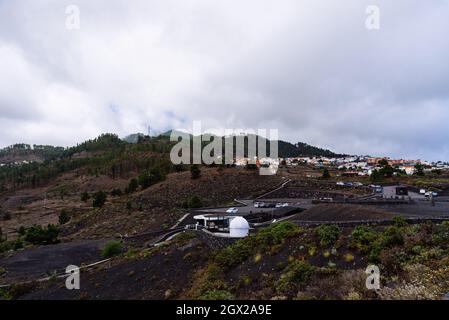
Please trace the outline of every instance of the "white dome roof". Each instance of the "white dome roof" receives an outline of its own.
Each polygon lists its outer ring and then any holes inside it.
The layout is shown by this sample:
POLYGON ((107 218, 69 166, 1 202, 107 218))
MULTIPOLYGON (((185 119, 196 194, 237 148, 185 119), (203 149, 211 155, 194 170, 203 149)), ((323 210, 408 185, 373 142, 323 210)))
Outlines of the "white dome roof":
POLYGON ((230 221, 230 227, 229 225, 230 233, 230 237, 233 237, 240 238, 248 236, 249 230, 249 224, 247 220, 244 218, 239 216, 234 218, 230 221))

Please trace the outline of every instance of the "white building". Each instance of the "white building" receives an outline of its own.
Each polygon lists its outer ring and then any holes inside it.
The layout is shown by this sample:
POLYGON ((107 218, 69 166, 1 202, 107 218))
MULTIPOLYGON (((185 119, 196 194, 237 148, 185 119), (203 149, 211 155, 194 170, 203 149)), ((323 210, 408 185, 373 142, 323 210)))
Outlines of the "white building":
POLYGON ((193 217, 197 222, 196 224, 197 228, 203 228, 210 232, 214 235, 219 237, 236 238, 242 238, 248 236, 250 227, 248 221, 244 218, 240 216, 225 214, 206 214, 202 215, 197 215, 193 217))

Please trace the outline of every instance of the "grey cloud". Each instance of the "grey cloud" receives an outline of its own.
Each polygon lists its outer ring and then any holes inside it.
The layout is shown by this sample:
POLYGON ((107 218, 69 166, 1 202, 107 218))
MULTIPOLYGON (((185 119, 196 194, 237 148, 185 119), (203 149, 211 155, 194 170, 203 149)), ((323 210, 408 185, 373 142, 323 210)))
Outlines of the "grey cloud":
POLYGON ((70 1, 0 1, 0 52, 6 48, 17 48, 17 56, 28 68, 26 74, 7 69, 0 76, 0 85, 6 85, 11 77, 24 85, 0 91, 0 107, 5 127, 25 122, 24 130, 0 137, 0 145, 23 141, 46 143, 56 140, 66 146, 105 131, 113 131, 122 135, 145 130, 148 123, 157 130, 184 125, 193 120, 203 120, 204 127, 279 128, 281 137, 294 142, 303 141, 344 152, 449 160, 448 102, 449 98, 449 46, 447 40, 449 5, 448 1, 374 1, 381 9, 381 30, 369 32, 365 27, 365 9, 372 1, 349 0, 334 2, 319 0, 287 1, 135 1, 75 1, 81 11, 81 30, 72 33, 65 29, 64 9, 70 1), (55 140, 49 129, 61 132, 55 140))

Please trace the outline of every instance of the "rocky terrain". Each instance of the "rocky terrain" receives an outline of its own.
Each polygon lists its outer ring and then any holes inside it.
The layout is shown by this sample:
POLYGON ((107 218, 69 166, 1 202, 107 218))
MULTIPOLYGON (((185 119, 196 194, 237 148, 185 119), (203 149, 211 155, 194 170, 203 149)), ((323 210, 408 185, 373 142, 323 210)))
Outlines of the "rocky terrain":
POLYGON ((449 242, 449 223, 410 225, 397 218, 392 226, 368 226, 348 227, 322 226, 314 228, 302 228, 288 222, 276 224, 245 239, 236 241, 232 244, 212 244, 205 234, 192 232, 184 233, 162 246, 151 248, 122 248, 122 253, 108 262, 81 272, 81 290, 67 290, 64 285, 64 279, 54 278, 42 284, 30 283, 15 286, 9 290, 3 290, 3 296, 21 299, 347 299, 351 300, 366 299, 442 299, 449 289, 449 262, 448 258, 449 242), (381 288, 377 290, 368 290, 365 285, 367 275, 364 270, 371 264, 379 265, 381 274, 381 288))
MULTIPOLYGON (((261 176, 252 166, 174 166, 167 156, 172 144, 165 138, 140 137, 135 144, 125 142, 112 135, 104 135, 72 148, 62 149, 45 148, 43 161, 0 166, 0 299, 441 299, 449 290, 449 225, 444 219, 409 223, 401 217, 412 211, 440 209, 424 202, 417 206, 403 205, 395 207, 341 203, 312 203, 319 198, 330 197, 336 200, 370 196, 368 187, 346 188, 336 185, 336 171, 331 170, 332 177, 323 180, 321 170, 304 164, 295 168, 281 168, 275 176, 261 176), (200 231, 186 231, 155 246, 153 241, 176 226, 178 221, 194 208, 236 206, 235 199, 254 199, 261 195, 273 199, 297 199, 304 209, 283 221, 257 229, 252 229, 249 237, 239 240, 217 238, 200 231), (64 270, 69 263, 81 266, 82 288, 78 292, 65 289, 64 270), (382 287, 376 291, 365 288, 366 268, 373 264, 380 266, 382 287), (337 225, 331 222, 350 222, 337 225)), ((444 193, 447 181, 443 174, 440 178, 410 177, 409 185, 438 185, 444 193)), ((35 150, 18 151, 13 147, 13 154, 33 155, 35 150)), ((401 176, 386 183, 405 183, 401 176)), ((357 178, 367 186, 370 178, 357 178)))

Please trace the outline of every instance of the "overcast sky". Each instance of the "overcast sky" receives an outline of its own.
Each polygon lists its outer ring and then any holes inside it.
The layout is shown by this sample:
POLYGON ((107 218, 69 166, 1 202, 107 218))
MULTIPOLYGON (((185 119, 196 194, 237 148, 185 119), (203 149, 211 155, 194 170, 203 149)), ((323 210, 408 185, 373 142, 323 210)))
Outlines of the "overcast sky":
POLYGON ((331 1, 197 0, 120 1, 0 0, 0 148, 18 142, 69 146, 108 131, 124 136, 136 132, 145 132, 148 125, 160 131, 191 126, 192 120, 200 120, 205 128, 278 128, 280 138, 293 142, 301 141, 340 152, 449 161, 449 1, 395 0, 376 1, 352 0, 331 1), (380 10, 380 30, 368 30, 365 26, 367 5, 377 5, 380 10), (67 5, 76 5, 80 11, 80 30, 72 30, 65 25, 73 15, 66 14, 67 5))

